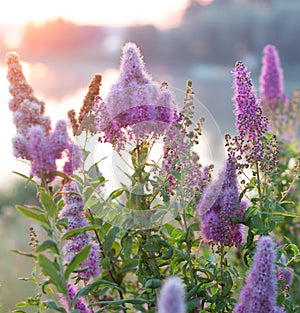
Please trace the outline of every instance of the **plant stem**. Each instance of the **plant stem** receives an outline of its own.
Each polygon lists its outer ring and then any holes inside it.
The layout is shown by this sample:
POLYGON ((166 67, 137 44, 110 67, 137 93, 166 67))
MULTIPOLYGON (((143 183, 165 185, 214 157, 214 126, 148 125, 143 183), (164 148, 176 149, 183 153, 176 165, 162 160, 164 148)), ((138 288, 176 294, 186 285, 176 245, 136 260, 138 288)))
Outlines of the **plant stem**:
MULTIPOLYGON (((61 248, 60 250, 58 236, 56 229, 55 220, 54 222, 53 218, 49 217, 52 231, 51 234, 52 239, 55 243, 59 253, 57 256, 58 265, 59 267, 59 271, 61 278, 63 282, 66 287, 67 288, 67 282, 65 278, 64 271, 63 263, 61 255, 62 255, 61 248)), ((67 293, 65 296, 67 301, 68 307, 68 311, 71 311, 72 309, 72 305, 68 291, 68 289, 67 289, 67 293)))
MULTIPOLYGON (((97 231, 95 229, 94 231, 95 235, 98 243, 99 245, 100 254, 102 258, 106 258, 106 257, 101 240, 99 235, 97 231)), ((116 275, 113 264, 111 264, 111 266, 112 270, 108 270, 109 275, 114 283, 116 283, 120 288, 120 286, 116 279, 115 278, 115 273, 116 275)), ((90 209, 87 210, 91 218, 92 223, 94 224, 94 218, 90 209)), ((118 290, 119 296, 122 301, 124 298, 122 291, 118 290)), ((123 310, 123 312, 126 313, 126 309, 123 310)))
MULTIPOLYGON (((220 249, 220 265, 221 279, 223 282, 224 270, 225 262, 225 258, 226 252, 224 248, 224 244, 221 244, 220 249)), ((225 312, 225 308, 223 308, 221 312, 223 313, 225 312)), ((223 285, 221 285, 222 291, 223 289, 223 285)))
POLYGON ((192 286, 193 285, 195 285, 195 279, 193 271, 193 268, 191 260, 191 246, 189 238, 188 238, 190 234, 187 223, 186 216, 186 208, 184 208, 183 213, 183 215, 184 229, 186 233, 186 237, 185 237, 187 248, 188 261, 190 276, 192 286))
POLYGON ((259 170, 258 161, 257 163, 256 161, 255 166, 257 181, 257 188, 259 197, 260 209, 261 213, 263 210, 263 203, 262 198, 261 183, 260 179, 259 170))

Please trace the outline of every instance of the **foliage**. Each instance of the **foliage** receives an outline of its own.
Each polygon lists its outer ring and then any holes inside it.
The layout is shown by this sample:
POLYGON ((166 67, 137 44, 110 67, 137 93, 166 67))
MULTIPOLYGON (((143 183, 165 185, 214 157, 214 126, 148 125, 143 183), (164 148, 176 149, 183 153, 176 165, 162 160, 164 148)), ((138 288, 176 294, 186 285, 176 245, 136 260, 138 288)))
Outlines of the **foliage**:
MULTIPOLYGON (((30 229, 31 251, 14 251, 19 255, 31 258, 34 266, 31 276, 25 279, 36 284, 38 291, 36 295, 16 304, 16 312, 25 312, 27 307, 35 307, 37 312, 49 310, 60 312, 158 312, 162 313, 173 312, 232 312, 241 308, 237 303, 249 269, 252 276, 260 266, 269 266, 270 277, 263 277, 273 287, 271 297, 275 303, 269 304, 279 312, 297 312, 299 308, 299 228, 299 140, 291 141, 285 135, 283 126, 276 134, 267 133, 264 126, 257 135, 249 136, 254 131, 245 132, 240 117, 244 113, 246 126, 251 127, 249 109, 245 103, 255 107, 258 118, 263 114, 256 100, 246 68, 239 62, 236 70, 244 70, 236 81, 237 88, 234 100, 239 104, 238 126, 239 136, 226 136, 228 159, 223 162, 232 169, 223 171, 215 182, 211 182, 212 165, 206 166, 199 163, 199 157, 195 151, 202 133, 203 120, 193 122, 194 98, 192 82, 188 80, 183 107, 174 109, 172 96, 165 81, 160 86, 152 82, 145 70, 139 50, 133 43, 124 46, 120 80, 112 87, 110 96, 114 107, 96 95, 95 106, 85 104, 94 114, 100 136, 98 145, 111 145, 124 163, 120 166, 125 178, 116 189, 108 191, 108 182, 101 168, 102 160, 95 160, 89 165, 89 159, 94 152, 88 148, 93 136, 87 126, 76 139, 83 139, 82 151, 83 165, 78 171, 39 172, 38 177, 21 175, 36 188, 38 204, 15 206, 18 212, 42 228, 45 236, 40 241, 34 229, 30 229), (202 233, 206 223, 217 231, 229 224, 232 231, 244 229, 244 243, 211 238, 202 233), (262 248, 256 249, 257 242, 264 236, 272 256, 262 265, 258 265, 254 254, 263 255, 262 248), (156 160, 151 153, 158 141, 163 143, 162 155, 156 160), (109 113, 123 105, 123 110, 109 118, 100 114, 109 113), (53 301, 49 296, 54 293, 60 294, 60 301, 53 301), (221 222, 216 225, 209 223, 216 214, 221 222), (249 156, 254 150, 260 157, 249 156), (246 80, 247 88, 240 88, 246 80), (90 271, 94 265, 99 271, 90 271)), ((14 98, 23 90, 11 88, 14 98)), ((298 119, 299 108, 297 114, 286 119, 298 119)), ((73 144, 68 141, 69 153, 73 144)), ((66 155, 71 161, 72 155, 66 155)))

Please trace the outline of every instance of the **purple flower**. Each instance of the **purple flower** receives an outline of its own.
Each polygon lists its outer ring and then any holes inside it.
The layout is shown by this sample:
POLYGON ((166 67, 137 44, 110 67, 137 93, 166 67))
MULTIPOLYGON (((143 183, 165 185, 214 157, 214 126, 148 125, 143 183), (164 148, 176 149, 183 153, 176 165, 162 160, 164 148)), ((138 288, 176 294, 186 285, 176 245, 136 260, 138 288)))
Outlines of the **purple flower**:
MULTIPOLYGON (((99 255, 99 249, 97 245, 92 242, 90 232, 84 232, 76 235, 68 239, 68 243, 64 247, 65 257, 67 262, 70 262, 76 254, 82 250, 83 248, 92 243, 92 246, 88 257, 80 266, 81 269, 87 268, 87 269, 79 273, 79 277, 87 281, 91 278, 99 276, 100 272, 99 255)), ((74 182, 68 182, 63 189, 63 198, 65 205, 63 209, 60 213, 60 217, 68 218, 68 231, 75 229, 84 227, 88 225, 88 223, 83 214, 84 203, 81 196, 78 191, 74 182)))
POLYGON ((234 223, 232 217, 241 218, 246 208, 245 202, 241 202, 240 209, 238 204, 239 196, 237 183, 236 168, 235 162, 227 161, 225 168, 219 175, 218 179, 207 187, 201 200, 198 206, 199 216, 202 226, 202 234, 205 240, 211 241, 215 244, 223 244, 227 246, 242 246, 242 232, 241 225, 234 223))
POLYGON ((275 46, 271 45, 265 46, 263 51, 262 66, 262 70, 260 78, 260 90, 264 106, 267 111, 271 112, 278 108, 279 103, 282 102, 284 103, 286 99, 285 95, 283 93, 284 86, 283 73, 280 63, 278 52, 275 46))
POLYGON ((184 300, 184 286, 181 280, 177 277, 169 277, 163 285, 158 299, 158 313, 184 313, 186 312, 186 308, 184 300))
POLYGON ((29 130, 29 139, 27 142, 27 150, 30 154, 29 158, 32 163, 31 166, 31 172, 32 176, 41 177, 42 172, 52 181, 51 172, 56 170, 56 160, 51 150, 52 146, 48 145, 47 135, 44 130, 41 126, 37 125, 38 126, 32 126, 29 130))
MULTIPOLYGON (((83 298, 81 297, 82 298, 78 298, 75 304, 74 308, 75 310, 79 310, 80 313, 91 313, 91 311, 87 306, 85 303, 83 298)), ((72 303, 74 299, 77 292, 74 286, 70 283, 69 282, 67 286, 68 294, 69 298, 71 303, 72 303)), ((65 295, 62 295, 61 297, 61 301, 63 304, 67 312, 69 312, 68 309, 68 307, 65 295)))
POLYGON ((159 84, 155 83, 146 71, 142 55, 138 47, 133 43, 128 42, 123 48, 123 53, 120 68, 120 76, 118 81, 112 85, 105 103, 99 96, 95 102, 95 120, 97 125, 98 131, 103 133, 102 141, 109 142, 118 150, 122 150, 127 139, 128 134, 131 139, 133 134, 137 137, 142 137, 150 133, 161 134, 169 125, 173 120, 175 108, 172 94, 166 87, 160 88, 159 84))
POLYGON ((268 122, 266 117, 262 115, 262 110, 257 100, 250 76, 245 65, 240 61, 236 63, 234 73, 234 81, 235 93, 233 99, 235 103, 235 110, 236 120, 235 124, 239 135, 234 138, 237 150, 241 155, 245 155, 248 162, 249 163, 257 162, 263 159, 262 137, 266 132, 268 128, 268 122))
POLYGON ((253 261, 253 265, 250 270, 245 285, 240 294, 240 298, 238 303, 234 310, 234 313, 253 313, 270 312, 275 313, 284 312, 284 310, 276 305, 277 291, 277 283, 275 267, 276 255, 275 244, 271 236, 264 236, 259 239, 253 261))
POLYGON ((10 110, 13 111, 13 119, 16 126, 17 134, 13 139, 13 152, 15 157, 25 159, 31 162, 31 174, 39 178, 44 176, 48 182, 54 179, 52 172, 57 170, 56 160, 61 159, 66 155, 65 173, 72 174, 81 164, 81 155, 78 147, 74 145, 68 135, 66 122, 62 120, 58 121, 53 132, 51 132, 51 123, 50 118, 44 115, 45 103, 35 98, 31 87, 27 82, 23 74, 18 54, 12 52, 8 52, 6 58, 8 69, 7 77, 11 85, 9 90, 13 97, 10 101, 10 110))

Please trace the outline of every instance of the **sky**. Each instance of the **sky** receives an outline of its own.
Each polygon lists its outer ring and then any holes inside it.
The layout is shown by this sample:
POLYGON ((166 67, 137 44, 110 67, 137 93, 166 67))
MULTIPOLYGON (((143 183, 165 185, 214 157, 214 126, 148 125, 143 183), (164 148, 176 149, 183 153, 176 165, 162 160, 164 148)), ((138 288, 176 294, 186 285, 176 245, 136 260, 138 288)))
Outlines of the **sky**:
POLYGON ((172 26, 180 21, 180 13, 186 6, 189 0, 86 0, 82 1, 66 0, 53 0, 49 1, 43 0, 11 0, 5 2, 5 7, 0 9, 0 26, 19 26, 29 21, 36 22, 43 22, 48 19, 53 19, 58 17, 62 17, 68 20, 81 24, 90 24, 122 26, 132 24, 151 23, 159 27, 167 27, 172 26))
MULTIPOLYGON (((12 48, 17 45, 21 35, 21 26, 29 22, 38 23, 42 23, 48 20, 56 19, 60 17, 78 24, 89 25, 100 25, 123 26, 143 24, 152 24, 160 28, 165 28, 177 26, 180 22, 183 11, 189 2, 189 0, 86 0, 82 1, 70 0, 10 0, 5 2, 5 6, 0 4, 0 32, 4 32, 4 39, 8 47, 12 48)), ((5 160, 3 155, 0 155, 0 187, 7 184, 7 177, 11 176, 11 170, 23 172, 24 166, 23 162, 18 162, 12 157, 11 144, 11 139, 15 132, 15 128, 12 122, 11 113, 8 109, 8 105, 0 109, 0 133, 5 135, 2 139, 3 144, 8 150, 9 159, 5 160)), ((2 103, 8 103, 10 96, 8 92, 8 83, 6 77, 5 67, 0 64, 0 93, 2 96, 2 103)), ((73 103, 69 99, 64 102, 73 103)), ((83 97, 81 90, 79 97, 83 97)), ((205 2, 212 0, 201 0, 205 2)))

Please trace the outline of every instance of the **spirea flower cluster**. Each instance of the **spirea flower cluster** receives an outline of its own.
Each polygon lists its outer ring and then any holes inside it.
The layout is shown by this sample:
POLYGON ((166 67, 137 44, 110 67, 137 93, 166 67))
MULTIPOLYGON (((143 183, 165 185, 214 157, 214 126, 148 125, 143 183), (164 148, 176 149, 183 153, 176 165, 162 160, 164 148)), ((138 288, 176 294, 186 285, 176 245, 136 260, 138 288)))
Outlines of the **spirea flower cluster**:
POLYGON ((271 236, 264 236, 259 239, 253 261, 253 265, 249 271, 246 283, 240 294, 240 298, 238 303, 234 310, 234 313, 263 313, 261 312, 280 313, 285 312, 284 310, 276 305, 277 289, 277 281, 275 267, 276 255, 275 244, 271 236))
POLYGON ((10 92, 13 97, 9 103, 10 110, 13 111, 13 120, 16 126, 17 133, 13 140, 13 152, 15 157, 24 159, 31 162, 31 175, 41 178, 43 176, 48 182, 54 179, 53 172, 57 170, 56 161, 65 157, 65 161, 63 170, 66 174, 70 174, 81 165, 81 150, 71 140, 68 135, 66 122, 62 120, 58 121, 53 131, 51 131, 51 123, 50 118, 44 115, 45 107, 45 103, 36 99, 33 93, 33 90, 24 77, 18 54, 13 52, 9 52, 6 57, 8 72, 7 77, 10 83, 10 92))
MULTIPOLYGON (((97 277, 100 273, 99 268, 99 246, 92 242, 92 238, 89 232, 84 232, 76 235, 68 239, 68 243, 64 247, 65 257, 67 262, 70 262, 76 254, 89 244, 92 244, 92 246, 88 257, 80 266, 81 269, 87 268, 87 269, 79 273, 79 277, 85 280, 88 280, 93 277, 97 277)), ((60 217, 67 218, 68 222, 68 231, 88 226, 88 222, 83 215, 84 202, 78 191, 74 182, 68 182, 63 188, 63 198, 65 205, 63 209, 60 213, 60 217)))
POLYGON ((262 69, 260 80, 260 87, 261 97, 263 102, 264 108, 267 112, 271 113, 278 108, 280 103, 284 104, 286 97, 283 92, 284 87, 283 76, 283 72, 280 63, 278 52, 275 46, 271 45, 266 45, 263 50, 262 69))
POLYGON ((202 225, 201 229, 203 238, 207 241, 217 244, 221 244, 227 246, 241 246, 243 237, 241 225, 234 222, 232 217, 241 218, 247 207, 246 202, 242 201, 239 208, 239 195, 237 183, 236 168, 235 162, 231 161, 227 161, 224 170, 219 175, 218 179, 210 184, 205 191, 203 197, 198 206, 199 218, 202 225))
POLYGON ((235 123, 238 133, 234 140, 236 150, 239 154, 239 156, 245 156, 246 160, 249 164, 262 161, 263 159, 263 146, 262 141, 263 135, 268 131, 268 120, 263 114, 262 110, 256 96, 249 73, 245 65, 240 61, 236 63, 234 73, 234 83, 235 93, 233 98, 235 105, 236 122, 235 123))
MULTIPOLYGON (((81 297, 82 298, 78 298, 75 304, 74 309, 79 311, 81 313, 91 313, 91 310, 89 309, 84 301, 85 300, 81 297)), ((71 303, 72 303, 74 299, 77 292, 75 286, 74 286, 70 283, 69 282, 67 286, 68 294, 69 298, 71 303)), ((68 308, 67 301, 65 295, 62 295, 61 297, 61 301, 68 313, 68 308)))
POLYGON ((177 277, 169 277, 165 282, 162 287, 159 297, 158 302, 158 313, 185 313, 186 311, 186 307, 184 299, 185 290, 182 280, 177 277))
POLYGON ((188 80, 186 94, 184 102, 184 106, 177 117, 166 131, 163 138, 164 146, 163 163, 161 175, 166 177, 167 184, 165 189, 167 194, 172 195, 176 192, 181 199, 188 202, 194 199, 195 203, 198 203, 206 186, 208 185, 211 177, 211 173, 213 169, 213 165, 203 167, 199 162, 200 158, 198 154, 194 150, 194 145, 198 144, 199 137, 201 134, 202 126, 204 119, 200 119, 196 126, 192 121, 195 109, 193 100, 194 94, 192 87, 192 82, 188 80))
POLYGON ((95 99, 98 95, 99 97, 101 83, 102 81, 102 76, 99 74, 95 74, 90 83, 88 87, 88 91, 84 99, 83 104, 80 110, 78 118, 74 109, 68 111, 68 117, 70 122, 72 126, 73 134, 75 136, 79 136, 84 130, 88 131, 92 134, 95 134, 97 132, 95 122, 94 109, 93 111, 95 99))
POLYGON ((100 96, 95 103, 95 109, 96 123, 98 130, 102 135, 100 141, 109 142, 118 150, 124 149, 126 140, 134 137, 142 139, 145 136, 152 134, 160 135, 172 122, 176 114, 176 110, 172 94, 168 89, 166 84, 160 85, 153 81, 149 74, 147 73, 143 59, 139 49, 134 43, 127 43, 123 48, 123 54, 120 66, 120 76, 118 81, 112 85, 109 93, 105 102, 100 96))

